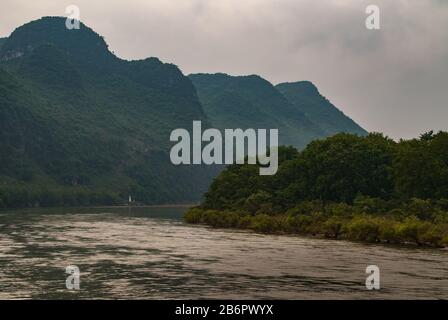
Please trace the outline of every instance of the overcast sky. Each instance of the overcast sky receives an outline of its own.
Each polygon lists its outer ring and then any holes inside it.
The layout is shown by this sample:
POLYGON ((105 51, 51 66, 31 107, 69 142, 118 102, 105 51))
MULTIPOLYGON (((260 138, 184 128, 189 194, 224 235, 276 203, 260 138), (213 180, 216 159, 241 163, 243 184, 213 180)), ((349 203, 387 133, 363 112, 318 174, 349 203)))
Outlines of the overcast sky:
POLYGON ((81 11, 81 20, 105 38, 111 50, 121 58, 136 59, 157 56, 163 61, 177 64, 185 74, 200 72, 223 72, 235 75, 258 74, 275 84, 287 81, 309 80, 316 84, 322 94, 367 130, 383 132, 394 138, 410 138, 428 130, 448 130, 448 0, 192 0, 128 0, 124 1, 60 0, 0 0, 0 36, 7 36, 17 27, 29 21, 48 15, 65 15, 65 7, 70 4, 78 5, 81 11), (369 30, 365 27, 366 7, 371 3, 381 8, 381 30, 369 30))

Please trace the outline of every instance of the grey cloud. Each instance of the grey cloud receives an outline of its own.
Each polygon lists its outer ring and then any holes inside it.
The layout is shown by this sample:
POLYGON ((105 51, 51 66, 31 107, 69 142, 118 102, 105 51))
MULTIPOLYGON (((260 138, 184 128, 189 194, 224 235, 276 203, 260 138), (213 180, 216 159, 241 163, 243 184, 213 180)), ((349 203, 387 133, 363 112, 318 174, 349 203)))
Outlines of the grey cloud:
POLYGON ((232 74, 259 74, 274 83, 286 81, 312 80, 329 99, 368 130, 384 132, 393 137, 413 137, 426 130, 448 130, 448 58, 448 7, 443 0, 368 0, 185 0, 129 0, 124 3, 116 1, 57 0, 2 0, 0 16, 0 35, 8 35, 15 27, 44 15, 63 15, 66 4, 76 4, 80 7, 83 21, 105 37, 113 51, 122 58, 133 59, 156 56, 164 61, 176 63, 185 73, 202 72, 226 72, 232 74), (364 26, 366 5, 376 3, 381 9, 382 30, 377 31, 367 30, 364 26))

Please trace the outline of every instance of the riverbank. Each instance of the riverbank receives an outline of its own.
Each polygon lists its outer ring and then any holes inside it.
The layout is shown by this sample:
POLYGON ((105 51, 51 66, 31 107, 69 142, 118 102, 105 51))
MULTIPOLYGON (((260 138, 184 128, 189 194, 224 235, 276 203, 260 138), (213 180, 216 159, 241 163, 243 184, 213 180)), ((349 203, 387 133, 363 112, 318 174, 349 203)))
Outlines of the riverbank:
POLYGON ((180 219, 183 217, 185 212, 190 208, 194 206, 193 204, 174 204, 172 205, 166 204, 164 205, 142 205, 129 207, 124 205, 118 206, 95 206, 73 207, 55 207, 17 208, 0 209, 0 216, 9 214, 32 215, 46 214, 49 215, 65 215, 67 216, 79 214, 89 214, 93 213, 96 214, 113 213, 127 215, 131 214, 134 215, 140 215, 144 216, 149 212, 158 212, 157 217, 164 217, 180 219), (179 214, 171 215, 171 211, 176 212, 182 212, 179 214))
POLYGON ((381 134, 373 133, 363 137, 349 134, 338 134, 328 138, 311 142, 304 150, 299 151, 291 147, 280 146, 278 150, 279 160, 278 172, 271 176, 259 175, 258 165, 228 165, 213 182, 204 196, 201 205, 187 213, 184 221, 220 227, 250 229, 258 232, 299 234, 377 243, 411 243, 422 246, 444 247, 448 245, 448 132, 428 132, 416 139, 395 141, 381 134))
POLYGON ((183 208, 187 209, 198 205, 197 203, 195 204, 170 204, 138 205, 121 205, 87 206, 89 205, 83 206, 63 206, 51 207, 53 206, 43 207, 39 206, 33 207, 20 207, 4 208, 0 208, 0 212, 20 211, 24 211, 24 212, 28 211, 43 210, 51 210, 56 211, 61 210, 66 211, 74 208, 77 209, 81 209, 85 210, 92 209, 129 209, 130 206, 132 209, 155 208, 183 208))
POLYGON ((185 222, 192 224, 201 224, 219 228, 229 228, 246 229, 265 234, 293 234, 311 236, 329 239, 336 239, 374 243, 414 245, 429 247, 448 248, 448 223, 439 218, 434 221, 425 221, 414 215, 402 216, 363 214, 348 212, 331 213, 327 212, 316 212, 305 214, 292 210, 285 213, 271 215, 262 213, 253 215, 243 211, 231 210, 212 210, 199 207, 192 207, 184 216, 185 222))

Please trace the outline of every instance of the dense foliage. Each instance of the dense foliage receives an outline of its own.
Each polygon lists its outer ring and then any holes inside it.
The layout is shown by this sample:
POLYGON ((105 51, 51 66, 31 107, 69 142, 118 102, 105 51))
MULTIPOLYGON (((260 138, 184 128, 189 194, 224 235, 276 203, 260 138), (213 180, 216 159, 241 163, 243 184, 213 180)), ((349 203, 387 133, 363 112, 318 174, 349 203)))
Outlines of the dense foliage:
POLYGON ((198 166, 172 166, 169 158, 170 132, 177 128, 191 128, 192 120, 201 120, 204 127, 212 125, 218 128, 280 128, 280 140, 302 147, 313 138, 321 137, 324 133, 281 95, 271 84, 257 76, 235 77, 224 76, 225 86, 218 75, 215 81, 206 80, 220 96, 212 102, 198 79, 197 84, 202 101, 200 102, 194 85, 175 65, 163 63, 156 58, 134 61, 123 60, 113 54, 102 37, 83 24, 79 30, 66 30, 64 17, 46 17, 20 26, 6 39, 0 40, 0 206, 20 206, 84 204, 86 196, 92 204, 109 204, 111 199, 119 203, 125 202, 129 193, 141 203, 174 203, 198 201, 221 168, 198 166), (108 195, 106 200, 97 193, 108 195))
POLYGON ((339 134, 329 138, 312 142, 301 153, 291 147, 280 147, 280 168, 275 176, 259 176, 256 165, 232 166, 223 171, 212 184, 201 206, 190 210, 186 217, 189 222, 210 224, 215 226, 244 227, 266 232, 289 232, 324 235, 328 237, 370 241, 407 242, 443 246, 448 244, 448 132, 435 133, 429 132, 416 139, 396 142, 379 134, 370 134, 364 137, 347 134, 339 134))
POLYGON ((209 168, 188 166, 174 167, 169 160, 170 132, 176 128, 190 128, 193 120, 207 121, 191 81, 174 65, 161 63, 157 58, 135 61, 127 61, 118 58, 109 51, 104 39, 83 24, 79 32, 65 29, 65 18, 49 17, 34 21, 15 30, 0 47, 0 206, 62 205, 125 203, 129 193, 142 203, 187 202, 198 200, 207 187, 215 173, 209 168), (106 198, 97 194, 107 194, 106 198))

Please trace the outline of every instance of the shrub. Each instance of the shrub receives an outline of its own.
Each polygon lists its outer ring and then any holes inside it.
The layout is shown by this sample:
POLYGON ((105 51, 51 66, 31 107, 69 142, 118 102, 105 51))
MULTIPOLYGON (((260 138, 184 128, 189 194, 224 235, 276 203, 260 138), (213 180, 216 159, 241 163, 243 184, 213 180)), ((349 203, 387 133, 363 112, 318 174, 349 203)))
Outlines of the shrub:
POLYGON ((297 216, 288 216, 286 222, 288 229, 292 232, 304 234, 311 234, 316 235, 314 226, 315 220, 311 215, 299 215, 297 216))
MULTIPOLYGON (((263 206, 267 203, 270 203, 271 198, 272 198, 271 194, 268 193, 264 191, 257 191, 249 196, 245 201, 244 205, 245 209, 252 213, 256 213, 257 211, 261 210, 263 206)), ((270 204, 271 209, 272 211, 272 204, 270 204)))
POLYGON ((339 238, 340 234, 342 233, 342 229, 345 222, 342 218, 338 217, 330 217, 323 225, 323 232, 325 236, 326 237, 331 238, 335 238, 335 239, 339 238))
POLYGON ((441 241, 442 243, 443 236, 439 228, 429 224, 420 227, 418 236, 419 242, 419 243, 432 246, 441 246, 441 241))
MULTIPOLYGON (((322 235, 327 238, 342 239, 371 242, 402 243, 413 243, 421 245, 439 246, 448 246, 448 213, 437 208, 433 210, 434 221, 419 219, 416 215, 406 216, 401 209, 392 210, 383 215, 360 214, 353 210, 354 206, 350 206, 346 204, 328 204, 324 206, 320 203, 307 202, 288 210, 288 214, 267 214, 265 210, 259 209, 258 213, 254 215, 242 210, 207 210, 201 207, 192 208, 185 214, 185 221, 189 223, 203 223, 215 227, 252 229, 257 232, 268 233, 286 232, 299 234, 322 235)), ((413 201, 414 208, 429 204, 426 202, 413 201)))
POLYGON ((399 225, 398 230, 398 234, 402 242, 403 242, 419 243, 418 235, 420 223, 420 221, 414 216, 405 219, 405 221, 399 225))
POLYGON ((193 207, 186 212, 184 216, 184 221, 188 223, 195 224, 201 223, 202 221, 202 216, 203 212, 202 209, 201 209, 197 207, 193 207))
POLYGON ((280 226, 278 222, 275 218, 265 214, 261 214, 253 217, 250 226, 250 228, 257 232, 270 233, 280 230, 280 226))
POLYGON ((372 242, 378 242, 380 235, 380 226, 377 220, 367 216, 363 215, 364 216, 359 216, 354 218, 345 226, 344 231, 348 239, 352 240, 372 242))
POLYGON ((379 222, 379 239, 381 242, 392 243, 399 243, 398 224, 397 222, 390 219, 384 219, 379 222))
POLYGON ((414 198, 409 201, 409 202, 405 207, 408 214, 413 215, 422 220, 427 220, 431 219, 434 212, 434 208, 431 204, 431 200, 425 200, 414 198))
POLYGON ((294 216, 299 215, 310 215, 314 212, 323 210, 323 205, 321 202, 317 201, 305 201, 298 204, 292 208, 287 211, 286 214, 294 216))

